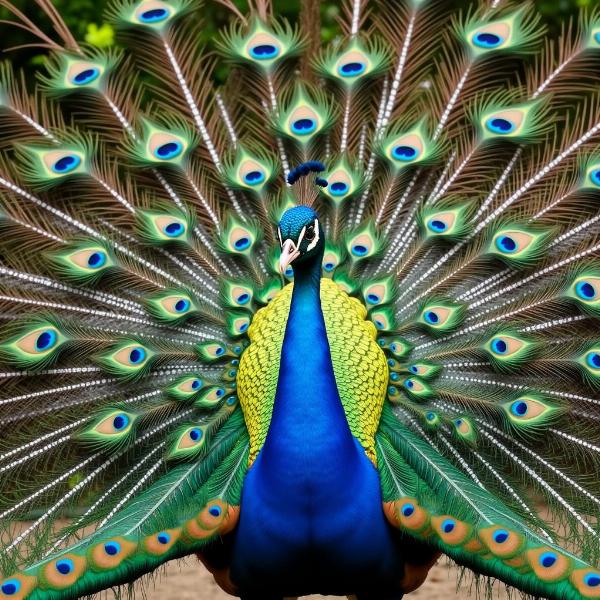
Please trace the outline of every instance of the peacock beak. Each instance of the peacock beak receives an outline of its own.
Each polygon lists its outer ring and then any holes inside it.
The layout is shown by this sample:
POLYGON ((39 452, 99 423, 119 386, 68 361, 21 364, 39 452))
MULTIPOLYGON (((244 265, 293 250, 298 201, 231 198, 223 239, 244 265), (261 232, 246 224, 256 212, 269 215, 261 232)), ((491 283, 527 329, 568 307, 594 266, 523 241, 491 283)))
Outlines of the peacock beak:
POLYGON ((280 258, 279 269, 281 274, 284 274, 289 265, 300 255, 300 250, 296 246, 292 239, 286 239, 282 246, 280 258))

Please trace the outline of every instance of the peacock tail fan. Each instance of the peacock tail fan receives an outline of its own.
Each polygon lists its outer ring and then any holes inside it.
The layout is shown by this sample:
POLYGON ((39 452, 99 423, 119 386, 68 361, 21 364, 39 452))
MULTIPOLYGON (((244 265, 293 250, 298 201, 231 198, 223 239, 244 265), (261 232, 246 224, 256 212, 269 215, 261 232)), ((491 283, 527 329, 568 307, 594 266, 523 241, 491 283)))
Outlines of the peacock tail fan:
POLYGON ((126 49, 106 52, 78 44, 49 0, 38 1, 56 27, 52 39, 5 0, 26 37, 49 53, 34 91, 6 64, 0 70, 0 351, 2 390, 0 397, 0 599, 66 599, 133 582, 173 558, 195 553, 235 529, 245 474, 264 436, 273 399, 294 270, 278 272, 277 223, 287 207, 312 203, 327 238, 322 268, 324 304, 352 315, 352 326, 378 342, 370 364, 380 364, 385 378, 370 382, 358 349, 346 342, 343 319, 327 321, 328 332, 348 361, 334 364, 344 397, 373 386, 387 396, 383 410, 349 416, 350 426, 379 470, 385 514, 402 535, 444 552, 457 563, 533 595, 562 600, 600 598, 600 399, 600 99, 596 85, 600 54, 600 20, 597 13, 582 14, 579 25, 548 41, 533 3, 483 0, 457 12, 437 1, 344 2, 337 39, 324 45, 314 4, 306 1, 298 26, 279 18, 268 0, 251 1, 243 12, 227 0, 232 24, 218 37, 218 57, 196 43, 203 11, 196 0, 109 0, 108 15, 126 49), (271 376, 261 382, 239 360, 265 349, 271 376), (264 396, 258 407, 237 396, 240 380, 264 396), (231 75, 222 89, 215 85, 214 66, 227 62, 231 75))

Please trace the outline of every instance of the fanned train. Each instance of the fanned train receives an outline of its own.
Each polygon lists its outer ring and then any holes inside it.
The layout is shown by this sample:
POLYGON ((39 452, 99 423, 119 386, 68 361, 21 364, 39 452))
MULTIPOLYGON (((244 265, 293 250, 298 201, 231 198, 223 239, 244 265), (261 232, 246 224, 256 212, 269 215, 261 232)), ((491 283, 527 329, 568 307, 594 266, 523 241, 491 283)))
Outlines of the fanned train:
POLYGON ((110 0, 107 14, 125 49, 103 51, 77 43, 50 0, 35 0, 55 26, 49 36, 8 0, 3 0, 26 41, 48 53, 35 84, 4 63, 0 71, 0 447, 1 599, 66 600, 129 584, 175 558, 197 553, 224 589, 245 599, 275 600, 312 593, 354 595, 360 600, 394 600, 418 586, 440 552, 485 580, 497 579, 528 595, 559 600, 600 599, 600 325, 600 94, 600 17, 592 11, 549 41, 533 3, 486 0, 457 11, 438 0, 346 1, 340 9, 339 36, 322 44, 318 2, 308 0, 295 26, 279 18, 269 0, 248 0, 247 10, 225 0, 231 23, 210 49, 198 45, 204 7, 194 0, 110 0), (227 83, 215 85, 214 68, 228 64, 227 83))

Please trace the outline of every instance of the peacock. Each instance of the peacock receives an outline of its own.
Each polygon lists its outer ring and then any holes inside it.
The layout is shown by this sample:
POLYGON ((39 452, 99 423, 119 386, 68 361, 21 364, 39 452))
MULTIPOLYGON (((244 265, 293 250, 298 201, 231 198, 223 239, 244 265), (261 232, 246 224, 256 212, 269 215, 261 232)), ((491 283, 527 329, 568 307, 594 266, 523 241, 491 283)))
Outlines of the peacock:
POLYGON ((231 24, 206 48, 198 43, 207 6, 193 0, 108 0, 107 15, 121 42, 109 50, 78 43, 51 0, 35 0, 54 27, 49 35, 10 0, 0 0, 25 40, 43 54, 36 82, 4 62, 0 69, 0 599, 67 600, 114 588, 119 595, 172 559, 197 554, 225 591, 246 600, 276 600, 309 594, 353 595, 359 600, 397 600, 419 586, 442 553, 473 574, 482 595, 496 579, 528 596, 562 600, 600 599, 600 94, 600 14, 591 9, 549 40, 534 3, 499 0, 454 4, 439 0, 345 0, 339 8, 338 35, 323 43, 319 1, 306 0, 296 25, 278 17, 271 0, 219 0, 231 24))

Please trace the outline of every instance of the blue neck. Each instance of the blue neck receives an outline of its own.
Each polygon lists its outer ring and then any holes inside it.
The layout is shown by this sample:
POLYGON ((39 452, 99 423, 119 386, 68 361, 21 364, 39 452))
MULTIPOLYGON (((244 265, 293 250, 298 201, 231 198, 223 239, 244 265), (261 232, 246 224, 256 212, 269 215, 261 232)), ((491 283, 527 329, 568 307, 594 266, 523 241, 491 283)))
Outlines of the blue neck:
POLYGON ((350 431, 337 388, 320 300, 321 257, 316 257, 308 264, 298 265, 295 269, 294 289, 282 349, 278 383, 271 423, 262 453, 262 461, 271 473, 292 474, 299 479, 298 484, 318 482, 323 485, 323 477, 337 479, 343 476, 346 469, 352 469, 358 459, 355 441, 350 431))

